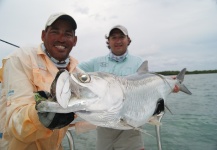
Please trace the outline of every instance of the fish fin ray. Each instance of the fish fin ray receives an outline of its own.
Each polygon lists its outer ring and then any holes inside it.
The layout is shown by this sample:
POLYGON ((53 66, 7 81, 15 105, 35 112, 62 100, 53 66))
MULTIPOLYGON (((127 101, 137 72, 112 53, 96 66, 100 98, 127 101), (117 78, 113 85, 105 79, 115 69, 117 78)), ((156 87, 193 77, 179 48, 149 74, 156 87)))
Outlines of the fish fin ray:
POLYGON ((180 91, 181 91, 187 94, 192 95, 192 94, 187 88, 184 84, 180 84, 179 87, 180 91))
POLYGON ((173 115, 172 111, 171 111, 167 105, 165 105, 165 108, 173 115))
POLYGON ((185 68, 180 71, 180 72, 176 77, 176 78, 179 82, 179 86, 178 84, 180 91, 181 91, 187 94, 191 95, 192 94, 183 83, 182 85, 183 80, 184 82, 184 77, 186 72, 186 68, 185 68))
POLYGON ((180 82, 181 84, 184 80, 184 77, 186 72, 186 68, 183 68, 180 72, 176 77, 180 82))
POLYGON ((157 115, 153 115, 155 116, 150 117, 148 123, 152 125, 159 125, 160 127, 161 123, 158 118, 157 115))
POLYGON ((136 130, 144 134, 151 136, 151 137, 156 138, 155 136, 149 133, 145 130, 141 128, 134 128, 134 130, 136 130))
POLYGON ((148 61, 146 59, 146 62, 145 60, 137 70, 137 73, 140 73, 138 74, 143 73, 147 73, 148 71, 148 61))

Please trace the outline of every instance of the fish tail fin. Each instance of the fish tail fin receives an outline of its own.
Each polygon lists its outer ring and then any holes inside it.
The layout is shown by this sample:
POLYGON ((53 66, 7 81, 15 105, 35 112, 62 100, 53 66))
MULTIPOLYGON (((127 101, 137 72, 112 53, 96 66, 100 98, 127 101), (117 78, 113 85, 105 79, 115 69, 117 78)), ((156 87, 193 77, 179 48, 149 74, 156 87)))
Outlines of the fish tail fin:
POLYGON ((181 91, 187 94, 192 95, 192 94, 187 88, 184 84, 180 84, 179 87, 180 91, 181 91))
POLYGON ((177 78, 177 81, 178 79, 181 84, 184 80, 184 77, 186 72, 186 68, 185 68, 181 70, 179 74, 178 74, 176 78, 177 78))
POLYGON ((178 85, 180 89, 180 91, 181 91, 187 94, 191 95, 192 94, 183 83, 182 85, 183 80, 184 82, 184 77, 186 72, 186 68, 185 68, 181 70, 179 74, 178 74, 176 78, 179 82, 179 85, 178 85))

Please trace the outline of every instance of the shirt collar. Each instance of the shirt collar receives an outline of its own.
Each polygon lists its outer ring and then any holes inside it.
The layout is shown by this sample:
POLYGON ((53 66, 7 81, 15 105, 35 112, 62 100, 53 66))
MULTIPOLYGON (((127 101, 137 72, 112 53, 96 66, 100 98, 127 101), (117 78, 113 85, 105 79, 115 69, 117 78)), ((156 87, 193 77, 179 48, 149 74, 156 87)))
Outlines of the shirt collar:
POLYGON ((123 55, 119 56, 116 55, 111 52, 109 54, 109 58, 114 61, 119 62, 123 62, 126 58, 128 54, 128 49, 123 55))
POLYGON ((60 61, 52 57, 46 49, 44 45, 44 43, 42 43, 41 46, 42 49, 49 58, 55 65, 57 68, 61 69, 62 67, 62 69, 66 68, 70 61, 69 57, 67 57, 67 59, 63 61, 60 61))

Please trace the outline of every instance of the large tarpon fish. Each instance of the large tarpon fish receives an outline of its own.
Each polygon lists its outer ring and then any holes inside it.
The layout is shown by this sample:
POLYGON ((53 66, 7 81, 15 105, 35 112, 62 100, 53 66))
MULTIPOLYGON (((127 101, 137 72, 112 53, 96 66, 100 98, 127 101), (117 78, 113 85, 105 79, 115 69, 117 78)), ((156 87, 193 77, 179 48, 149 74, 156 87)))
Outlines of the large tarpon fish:
POLYGON ((157 125, 159 120, 157 115, 164 111, 167 96, 172 93, 175 86, 177 85, 180 90, 188 94, 192 93, 182 84, 186 70, 185 68, 177 75, 176 79, 158 74, 147 72, 147 61, 145 61, 135 74, 123 77, 101 72, 81 73, 77 73, 71 74, 66 71, 60 71, 51 87, 51 94, 57 101, 43 101, 37 105, 37 110, 40 112, 53 112, 62 113, 75 112, 78 116, 95 125, 105 127, 124 130, 133 129, 131 128, 137 129, 148 122, 151 122, 157 125))

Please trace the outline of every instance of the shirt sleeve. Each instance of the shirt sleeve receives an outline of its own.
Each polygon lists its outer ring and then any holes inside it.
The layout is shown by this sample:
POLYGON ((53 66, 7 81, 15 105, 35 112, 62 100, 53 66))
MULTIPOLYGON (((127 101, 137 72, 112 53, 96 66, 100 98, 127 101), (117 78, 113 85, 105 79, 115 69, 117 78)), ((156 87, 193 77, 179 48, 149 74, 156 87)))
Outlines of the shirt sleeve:
POLYGON ((84 71, 87 72, 92 72, 96 69, 94 69, 95 65, 94 67, 95 59, 90 59, 89 61, 85 61, 78 64, 78 67, 84 71))
POLYGON ((6 92, 7 107, 6 126, 6 131, 11 135, 15 137, 19 140, 25 142, 31 142, 41 138, 45 138, 51 135, 52 131, 44 127, 39 121, 37 113, 35 109, 34 90, 35 88, 30 75, 32 70, 31 66, 30 61, 26 60, 24 64, 19 58, 14 56, 14 57, 8 59, 5 64, 3 74, 4 88, 6 92))

